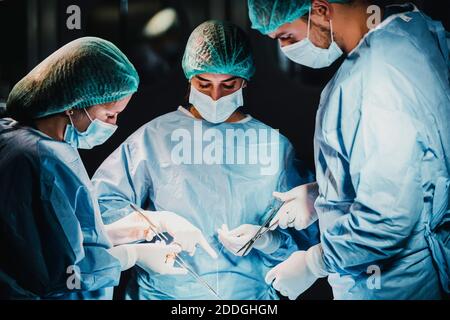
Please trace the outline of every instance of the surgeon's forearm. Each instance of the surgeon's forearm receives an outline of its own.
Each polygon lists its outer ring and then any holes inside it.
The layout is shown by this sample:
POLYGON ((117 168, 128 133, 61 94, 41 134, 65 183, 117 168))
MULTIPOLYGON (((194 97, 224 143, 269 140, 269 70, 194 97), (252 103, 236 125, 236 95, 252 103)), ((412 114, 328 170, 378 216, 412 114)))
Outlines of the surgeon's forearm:
POLYGON ((322 231, 321 242, 324 253, 324 261, 328 271, 343 274, 359 274, 367 271, 367 266, 372 265, 378 265, 387 259, 396 255, 402 251, 404 247, 401 243, 410 235, 410 231, 401 227, 399 222, 394 219, 384 221, 383 214, 372 212, 369 213, 362 209, 357 211, 352 211, 336 220, 332 227, 322 231))

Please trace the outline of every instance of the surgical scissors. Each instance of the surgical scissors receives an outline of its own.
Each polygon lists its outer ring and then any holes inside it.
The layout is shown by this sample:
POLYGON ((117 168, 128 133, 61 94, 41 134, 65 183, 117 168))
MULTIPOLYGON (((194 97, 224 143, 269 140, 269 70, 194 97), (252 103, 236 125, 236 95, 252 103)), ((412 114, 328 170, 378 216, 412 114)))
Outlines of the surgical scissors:
MULTIPOLYGON (((177 254, 175 254, 176 259, 175 260, 180 266, 186 270, 199 282, 204 286, 216 297, 220 300, 223 300, 213 288, 203 279, 194 271, 190 268, 186 262, 177 254)), ((158 232, 157 227, 137 206, 130 202, 130 206, 144 218, 148 222, 150 230, 158 237, 158 239, 165 242, 170 240, 162 233, 158 232)))
POLYGON ((238 253, 242 251, 244 249, 243 256, 245 256, 253 246, 256 241, 263 235, 267 232, 274 226, 278 224, 278 220, 273 223, 274 224, 269 225, 270 223, 284 203, 285 202, 279 202, 281 203, 277 206, 273 206, 266 221, 262 224, 254 236, 246 243, 245 243, 243 247, 236 252, 238 253))

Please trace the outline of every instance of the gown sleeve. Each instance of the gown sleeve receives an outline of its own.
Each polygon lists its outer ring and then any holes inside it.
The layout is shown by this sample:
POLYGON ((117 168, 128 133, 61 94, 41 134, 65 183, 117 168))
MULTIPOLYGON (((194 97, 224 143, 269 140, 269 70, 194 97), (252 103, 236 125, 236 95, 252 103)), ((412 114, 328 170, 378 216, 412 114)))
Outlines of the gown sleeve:
MULTIPOLYGON (((322 242, 325 263, 330 272, 356 275, 366 271, 368 266, 377 264, 401 252, 419 220, 424 204, 423 199, 421 166, 425 139, 419 132, 421 124, 409 114, 407 106, 415 102, 405 93, 412 89, 404 84, 404 93, 395 92, 395 86, 386 80, 382 86, 371 85, 371 92, 364 94, 360 101, 362 111, 354 113, 354 117, 341 125, 342 130, 330 131, 325 136, 329 144, 342 146, 334 160, 336 167, 348 167, 351 184, 355 197, 349 209, 325 230, 322 230, 322 242)), ((333 190, 333 179, 328 179, 324 189, 333 190)), ((334 207, 334 203, 322 196, 326 206, 334 207)), ((393 72, 390 78, 396 79, 393 72)), ((384 79, 391 79, 385 75, 384 79)))
POLYGON ((121 269, 119 261, 107 253, 109 243, 102 231, 102 227, 99 223, 99 212, 91 195, 87 176, 84 182, 72 169, 82 164, 79 158, 69 165, 52 156, 41 157, 39 153, 26 152, 15 157, 14 161, 9 161, 8 169, 2 172, 1 186, 6 192, 2 201, 1 227, 2 268, 0 272, 3 285, 2 291, 10 298, 30 298, 47 297, 76 292, 96 290, 117 285, 119 281, 121 269))
POLYGON ((125 142, 108 157, 99 168, 94 175, 92 180, 98 197, 103 220, 105 224, 109 224, 121 219, 134 211, 130 206, 130 202, 142 208, 150 206, 147 202, 153 185, 147 165, 147 160, 140 157, 139 152, 135 153, 132 152, 133 144, 125 142))

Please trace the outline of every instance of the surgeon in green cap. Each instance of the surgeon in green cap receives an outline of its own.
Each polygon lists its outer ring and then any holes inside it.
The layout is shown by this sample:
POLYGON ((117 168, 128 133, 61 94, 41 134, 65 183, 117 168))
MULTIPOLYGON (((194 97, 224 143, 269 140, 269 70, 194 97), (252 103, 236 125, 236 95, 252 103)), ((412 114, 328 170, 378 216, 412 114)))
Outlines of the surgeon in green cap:
POLYGON ((62 47, 39 64, 12 89, 7 102, 7 114, 0 119, 0 299, 112 299, 112 286, 118 285, 121 272, 137 264, 147 271, 168 274, 178 274, 186 272, 166 262, 166 256, 180 251, 179 247, 162 243, 126 244, 142 240, 151 240, 154 235, 148 228, 146 221, 135 218, 126 225, 114 225, 106 229, 101 219, 98 203, 90 180, 80 158, 77 148, 89 149, 105 142, 115 132, 117 118, 138 88, 139 78, 135 68, 121 51, 110 42, 97 38, 87 37, 78 39, 62 47))
POLYGON ((253 249, 245 252, 240 249, 257 231, 270 214, 271 208, 277 204, 272 195, 273 190, 285 191, 309 178, 307 170, 298 172, 294 164, 295 152, 290 142, 276 130, 242 112, 240 107, 244 106, 243 90, 251 79, 255 71, 253 56, 247 35, 238 27, 225 21, 206 21, 193 30, 188 40, 182 62, 182 66, 190 88, 189 100, 186 105, 150 121, 134 133, 102 164, 93 177, 93 181, 105 223, 117 223, 136 214, 128 204, 132 201, 145 210, 153 221, 164 228, 167 223, 158 223, 163 219, 174 221, 167 231, 184 230, 184 234, 176 235, 173 240, 189 253, 180 255, 200 277, 201 281, 190 275, 170 276, 148 272, 137 266, 126 291, 126 298, 149 300, 191 299, 198 300, 212 299, 265 300, 279 299, 275 290, 264 281, 264 276, 270 268, 284 260, 297 248, 297 239, 306 248, 312 244, 308 241, 318 241, 318 227, 314 225, 297 238, 285 231, 277 230, 264 233, 255 243, 253 249), (265 164, 260 161, 263 152, 271 158, 265 164))

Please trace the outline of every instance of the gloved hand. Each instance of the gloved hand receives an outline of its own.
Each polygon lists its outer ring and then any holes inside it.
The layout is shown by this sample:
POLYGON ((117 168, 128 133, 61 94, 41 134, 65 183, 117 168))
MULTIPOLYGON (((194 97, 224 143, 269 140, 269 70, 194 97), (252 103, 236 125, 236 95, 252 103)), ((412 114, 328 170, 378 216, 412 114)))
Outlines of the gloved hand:
POLYGON ((191 256, 195 254, 196 245, 200 244, 211 257, 217 258, 217 254, 207 242, 200 230, 184 218, 172 212, 166 211, 142 211, 147 218, 146 220, 140 212, 134 212, 123 218, 111 224, 105 226, 108 235, 114 245, 118 245, 143 240, 151 241, 155 235, 152 231, 147 220, 150 220, 155 226, 157 232, 167 232, 174 238, 174 242, 180 245, 183 250, 188 252, 191 256))
MULTIPOLYGON (((223 245, 226 248, 236 256, 243 256, 245 249, 237 253, 252 237, 256 234, 260 227, 255 225, 248 224, 244 224, 230 231, 225 223, 218 231, 218 237, 220 241, 223 245)), ((252 248, 246 254, 246 255, 254 248, 263 252, 267 254, 271 254, 279 248, 280 244, 280 237, 274 236, 273 232, 269 231, 264 234, 257 240, 255 242, 252 248)))
POLYGON ((317 244, 306 251, 298 251, 293 253, 288 259, 271 269, 266 275, 265 280, 267 284, 272 284, 272 286, 284 296, 287 296, 290 300, 294 300, 302 293, 306 290, 319 278, 327 276, 328 274, 323 261, 323 254, 321 244, 317 244))
POLYGON ((215 260, 218 256, 214 249, 210 246, 200 230, 184 218, 172 212, 166 211, 155 211, 152 216, 152 221, 156 220, 160 228, 160 231, 169 233, 174 239, 173 244, 179 244, 183 250, 188 252, 192 257, 195 253, 197 243, 215 260))
POLYGON ((167 245, 163 242, 158 242, 156 243, 130 244, 118 246, 109 249, 109 253, 115 257, 120 261, 122 267, 122 271, 129 269, 136 264, 148 272, 156 272, 162 274, 171 275, 186 274, 187 270, 183 268, 173 267, 175 255, 181 251, 180 245, 167 245))
POLYGON ((271 228, 275 230, 278 226, 285 230, 288 227, 295 227, 295 229, 300 230, 307 228, 317 220, 317 214, 314 207, 314 203, 318 195, 318 186, 316 182, 296 187, 285 193, 275 192, 274 191, 273 196, 280 200, 285 202, 271 222, 270 225, 275 225, 271 228), (278 220, 278 224, 274 223, 278 220))
MULTIPOLYGON (((123 218, 105 226, 107 234, 114 246, 130 243, 142 240, 150 241, 154 238, 155 234, 150 230, 148 221, 138 212, 133 212, 123 218)), ((152 213, 148 211, 143 211, 144 214, 149 217, 152 222, 152 213)))
POLYGON ((187 270, 183 268, 175 267, 173 266, 175 259, 175 254, 178 254, 181 250, 180 246, 174 244, 166 245, 163 241, 158 243, 146 244, 138 244, 132 245, 136 251, 137 261, 136 259, 136 264, 148 272, 153 271, 162 274, 169 274, 173 275, 178 274, 187 274, 187 270))

